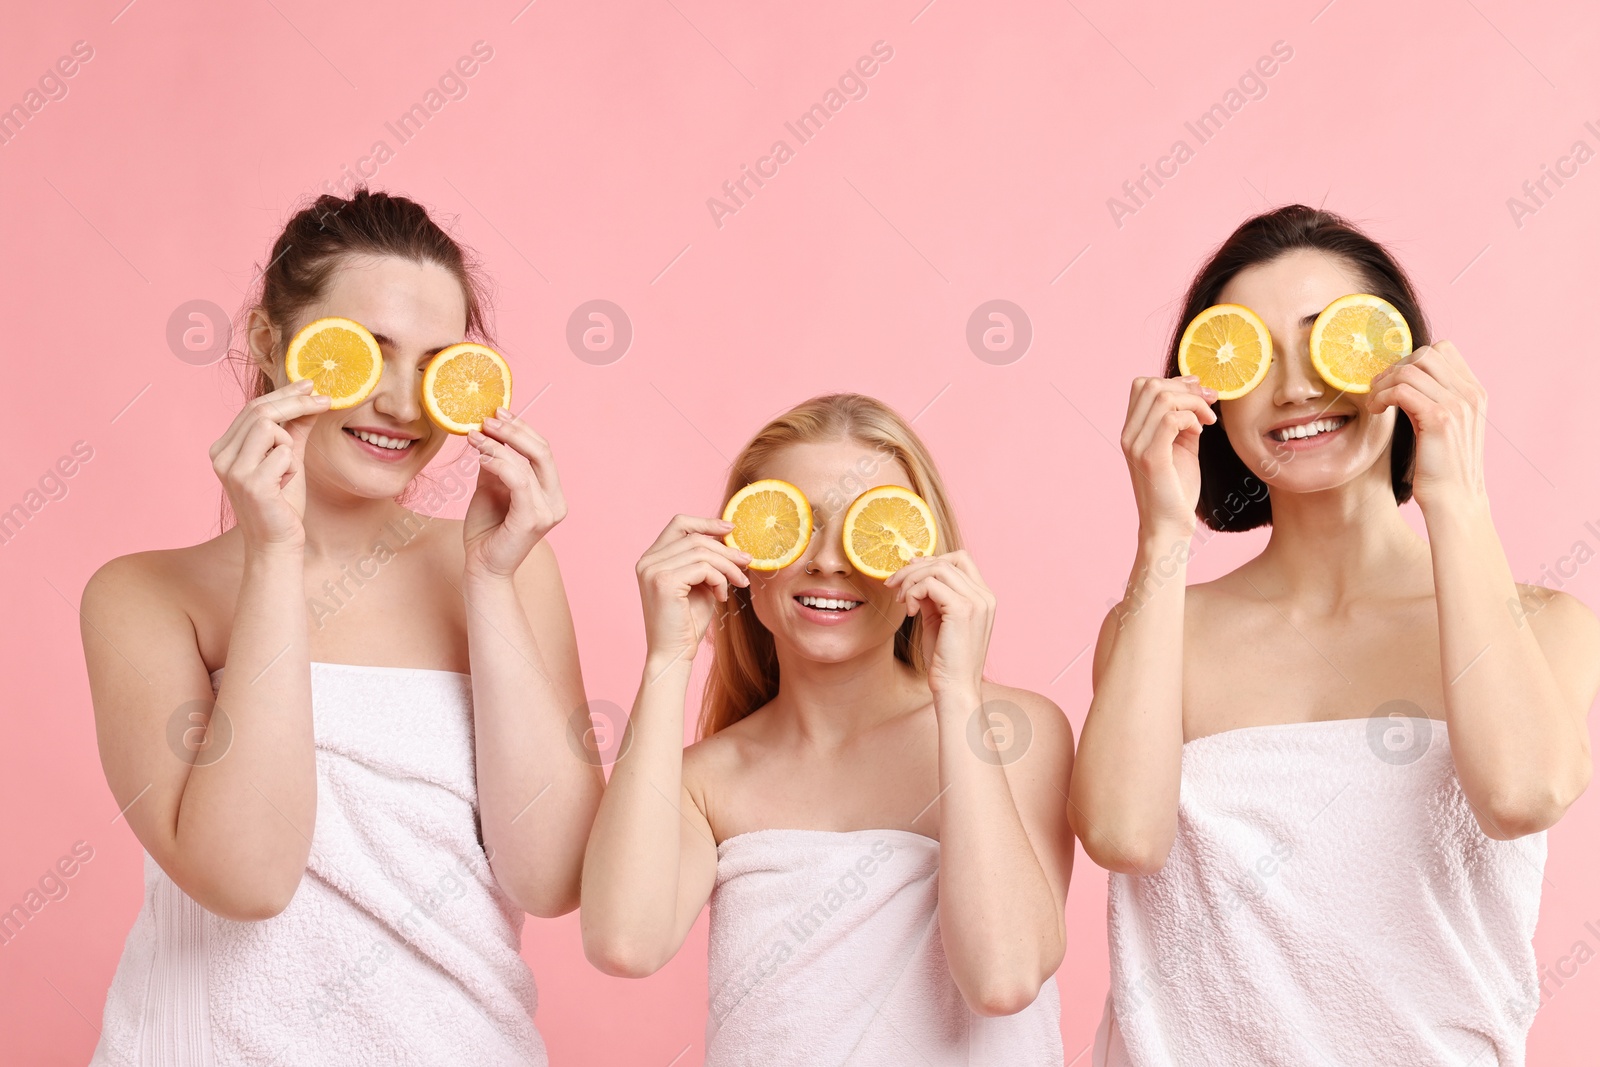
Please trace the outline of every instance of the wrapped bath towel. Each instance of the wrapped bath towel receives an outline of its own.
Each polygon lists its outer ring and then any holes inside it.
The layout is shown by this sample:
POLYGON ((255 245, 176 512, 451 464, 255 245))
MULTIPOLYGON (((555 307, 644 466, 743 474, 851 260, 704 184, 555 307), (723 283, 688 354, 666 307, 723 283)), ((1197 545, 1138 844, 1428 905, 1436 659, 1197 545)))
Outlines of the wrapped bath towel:
POLYGON ((311 668, 318 785, 317 813, 309 864, 291 904, 278 916, 256 923, 226 920, 203 910, 146 857, 146 895, 107 996, 102 1037, 91 1067, 328 1067, 332 1065, 545 1065, 545 1050, 533 1022, 536 990, 519 952, 523 914, 497 889, 477 835, 470 676, 450 672, 312 662, 311 668))
POLYGON ((949 973, 937 915, 938 841, 903 830, 828 831, 772 829, 734 835, 719 844, 716 883, 710 902, 709 1012, 705 1066, 882 1067, 913 1064, 934 1067, 1058 1067, 1063 1062, 1058 991, 1052 976, 1031 1005, 1012 1016, 984 1017, 971 1013, 949 973))
POLYGON ((1363 718, 1244 728, 1196 739, 1184 745, 1177 837, 1163 870, 1152 876, 1111 875, 1108 907, 1111 986, 1093 1063, 1113 1067, 1363 1064, 1522 1067, 1526 1036, 1541 997, 1532 945, 1546 851, 1544 833, 1504 842, 1484 836, 1458 785, 1444 721, 1415 718, 1363 718))

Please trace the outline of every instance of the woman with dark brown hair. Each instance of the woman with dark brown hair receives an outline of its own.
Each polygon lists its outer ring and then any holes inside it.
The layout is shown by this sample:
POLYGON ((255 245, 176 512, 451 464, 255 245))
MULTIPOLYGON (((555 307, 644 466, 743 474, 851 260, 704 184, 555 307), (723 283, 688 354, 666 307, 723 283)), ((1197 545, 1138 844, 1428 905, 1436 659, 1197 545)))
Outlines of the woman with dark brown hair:
POLYGON ((252 395, 210 454, 237 524, 201 545, 122 556, 99 569, 82 595, 83 638, 106 780, 146 855, 146 894, 109 993, 95 1064, 191 1065, 460 1063, 545 1064, 531 974, 519 955, 522 913, 557 916, 576 908, 583 848, 603 786, 598 759, 567 725, 585 703, 568 606, 547 533, 566 511, 548 442, 506 409, 467 436, 478 478, 463 521, 418 514, 405 507, 408 491, 448 438, 421 406, 421 373, 433 354, 468 337, 488 341, 482 281, 463 249, 412 200, 359 189, 348 201, 328 194, 294 216, 274 245, 245 325, 252 395), (302 325, 332 315, 362 323, 381 345, 382 378, 363 403, 338 410, 285 373, 285 347, 302 325))
POLYGON ((1141 524, 1127 596, 1104 620, 1094 661, 1094 690, 1070 791, 1069 819, 1091 858, 1108 870, 1111 986, 1094 1062, 1108 1065, 1361 1063, 1519 1065, 1540 992, 1532 947, 1548 829, 1586 788, 1592 770, 1585 715, 1600 686, 1600 623, 1571 596, 1514 582, 1488 508, 1482 456, 1486 393, 1453 343, 1433 340, 1411 284, 1388 252, 1338 216, 1296 204, 1246 221, 1205 264, 1188 292, 1162 377, 1135 380, 1122 439, 1141 524), (1405 315, 1419 348, 1356 396, 1325 383, 1307 356, 1310 331, 1321 310, 1355 292, 1381 296, 1405 315), (1267 376, 1250 392, 1225 402, 1177 369, 1183 326, 1215 303, 1243 304, 1267 324, 1273 345, 1267 376), (1196 518, 1215 531, 1272 526, 1260 555, 1215 582, 1184 584, 1196 518), (1414 497, 1429 535, 1419 538, 1400 511, 1414 497))

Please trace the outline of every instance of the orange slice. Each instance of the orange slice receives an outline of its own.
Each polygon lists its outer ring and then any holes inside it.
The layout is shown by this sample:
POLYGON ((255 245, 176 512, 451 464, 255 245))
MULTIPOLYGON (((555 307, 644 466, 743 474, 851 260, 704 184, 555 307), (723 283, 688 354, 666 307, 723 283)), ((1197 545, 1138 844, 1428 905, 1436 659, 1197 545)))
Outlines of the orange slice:
POLYGON ((754 557, 748 565, 753 570, 776 571, 794 562, 805 550, 813 530, 812 512, 806 496, 794 485, 779 479, 763 479, 751 483, 736 492, 726 505, 722 518, 734 524, 734 529, 725 536, 725 543, 754 557))
POLYGON ((1327 306, 1316 319, 1310 335, 1309 348, 1312 364, 1324 380, 1336 388, 1348 393, 1367 393, 1375 376, 1410 353, 1413 343, 1409 326, 1399 311, 1385 299, 1369 294, 1353 294, 1339 298, 1327 306))
POLYGON ((291 382, 309 378, 314 382, 314 393, 331 397, 330 409, 343 409, 359 405, 370 395, 380 379, 383 365, 381 350, 373 335, 362 325, 346 318, 326 317, 311 322, 295 334, 286 351, 285 362, 286 375, 291 382))
POLYGON ((1216 389, 1218 400, 1231 400, 1245 395, 1263 380, 1271 363, 1272 343, 1269 331, 1261 319, 1250 309, 1238 304, 1218 304, 1205 309, 1189 323, 1179 342, 1178 359, 1180 374, 1197 376, 1201 385, 1216 389))
POLYGON ((422 389, 424 407, 432 420, 449 433, 463 435, 472 430, 480 430, 484 419, 492 416, 499 407, 510 407, 512 382, 509 366, 499 353, 481 344, 463 342, 445 348, 434 356, 425 370, 422 389))
POLYGON ((905 486, 889 485, 870 489, 858 496, 846 513, 842 533, 845 552, 852 565, 860 572, 874 578, 886 579, 914 557, 932 555, 938 546, 937 526, 932 510, 924 499, 905 486))

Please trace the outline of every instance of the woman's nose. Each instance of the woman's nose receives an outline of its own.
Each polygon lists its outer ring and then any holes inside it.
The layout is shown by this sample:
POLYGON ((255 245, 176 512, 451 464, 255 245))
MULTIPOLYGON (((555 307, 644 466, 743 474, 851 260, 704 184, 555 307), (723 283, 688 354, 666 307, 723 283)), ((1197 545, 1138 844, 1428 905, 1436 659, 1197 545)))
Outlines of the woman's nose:
POLYGON ((809 562, 819 571, 838 574, 851 574, 853 570, 843 549, 841 530, 836 524, 829 522, 814 529, 808 552, 809 562))
POLYGON ((374 409, 401 423, 411 423, 421 415, 421 373, 408 367, 402 368, 391 362, 385 365, 383 374, 374 393, 374 409))
POLYGON ((1280 357, 1273 360, 1277 377, 1275 399, 1279 404, 1290 405, 1321 397, 1325 391, 1326 385, 1311 363, 1308 346, 1303 342, 1292 346, 1285 346, 1280 357))

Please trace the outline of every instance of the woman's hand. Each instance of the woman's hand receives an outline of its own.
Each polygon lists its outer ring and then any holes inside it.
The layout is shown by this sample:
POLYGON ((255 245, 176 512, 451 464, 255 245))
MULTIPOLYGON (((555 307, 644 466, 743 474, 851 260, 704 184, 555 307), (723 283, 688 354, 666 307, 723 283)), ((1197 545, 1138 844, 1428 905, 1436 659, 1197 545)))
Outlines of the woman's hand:
POLYGON ((926 557, 915 557, 884 581, 885 586, 894 591, 896 599, 905 603, 909 615, 922 614, 922 641, 930 688, 936 696, 942 693, 979 693, 997 601, 983 580, 967 550, 958 551, 926 557))
POLYGON ((1373 415, 1397 407, 1412 421, 1417 438, 1412 493, 1425 513, 1441 504, 1456 503, 1479 504, 1485 497, 1483 447, 1487 402, 1486 392, 1451 341, 1442 341, 1415 350, 1410 356, 1374 377, 1365 405, 1373 415))
POLYGON ((318 414, 329 409, 329 397, 312 394, 313 382, 303 379, 249 401, 209 451, 215 473, 225 488, 248 548, 303 548, 305 499, 304 456, 307 439, 318 414))
POLYGON ((1210 406, 1216 395, 1214 390, 1201 386, 1194 375, 1177 378, 1142 377, 1134 379, 1121 443, 1130 471, 1142 531, 1172 529, 1193 531, 1200 486, 1198 447, 1202 428, 1218 421, 1210 406))
POLYGON ((670 522, 636 566, 645 620, 648 657, 672 662, 682 658, 692 660, 715 612, 715 603, 729 600, 731 585, 748 587, 751 581, 741 568, 754 557, 732 547, 721 540, 734 526, 723 520, 679 514, 670 522))
POLYGON ((464 518, 465 574, 470 577, 506 578, 513 575, 535 545, 566 516, 567 509, 549 442, 504 407, 483 423, 483 431, 469 431, 467 439, 480 450, 481 463, 476 488, 464 518))

